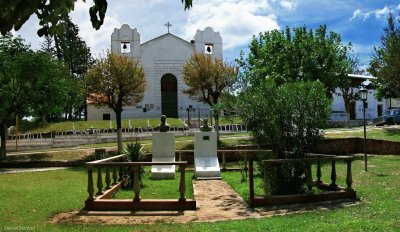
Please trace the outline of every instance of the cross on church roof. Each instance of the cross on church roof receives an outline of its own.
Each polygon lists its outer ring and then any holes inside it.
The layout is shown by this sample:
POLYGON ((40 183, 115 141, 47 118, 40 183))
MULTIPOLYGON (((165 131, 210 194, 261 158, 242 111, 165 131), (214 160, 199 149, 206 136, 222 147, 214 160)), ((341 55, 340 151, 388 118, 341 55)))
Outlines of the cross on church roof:
POLYGON ((169 34, 169 29, 172 25, 172 23, 171 25, 169 21, 165 24, 164 25, 168 28, 168 32, 169 34))

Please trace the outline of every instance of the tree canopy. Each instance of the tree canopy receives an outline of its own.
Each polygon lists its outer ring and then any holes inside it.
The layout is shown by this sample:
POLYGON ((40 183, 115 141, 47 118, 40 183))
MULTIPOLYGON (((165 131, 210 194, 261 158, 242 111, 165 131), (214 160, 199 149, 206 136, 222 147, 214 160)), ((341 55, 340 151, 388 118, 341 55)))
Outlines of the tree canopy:
MULTIPOLYGON (((183 91, 186 94, 190 97, 200 102, 203 102, 213 107, 217 105, 222 94, 236 82, 236 73, 234 68, 222 60, 217 58, 213 59, 211 55, 200 53, 194 53, 184 66, 183 71, 183 79, 185 83, 189 88, 183 91)), ((218 124, 219 110, 214 108, 214 116, 216 124, 216 129, 218 133, 218 124)))
MULTIPOLYGON (((320 137, 321 128, 324 128, 331 109, 331 99, 327 97, 323 90, 325 88, 322 83, 317 81, 311 82, 306 82, 302 81, 287 83, 278 86, 272 79, 265 79, 259 85, 251 86, 239 94, 237 104, 237 112, 242 118, 248 129, 259 146, 266 145, 273 150, 267 154, 263 153, 259 156, 260 160, 273 158, 277 159, 304 158, 305 154, 309 152, 316 143, 320 137)), ((305 184, 303 176, 305 167, 300 164, 292 165, 285 164, 270 172, 271 180, 271 191, 275 194, 284 194, 303 193, 305 184)), ((264 167, 261 163, 259 167, 264 167)))
POLYGON ((245 85, 256 85, 266 78, 272 79, 278 86, 286 82, 305 81, 314 81, 318 80, 325 85, 327 95, 331 95, 340 84, 344 80, 348 79, 347 74, 348 69, 347 60, 347 55, 348 45, 342 45, 340 35, 334 32, 327 32, 326 26, 320 26, 314 31, 303 26, 291 29, 288 27, 282 31, 274 30, 262 33, 257 36, 254 36, 249 46, 250 51, 247 58, 245 58, 243 52, 238 62, 243 71, 242 80, 245 85))
POLYGON ((374 53, 369 66, 368 70, 373 76, 377 77, 376 85, 377 87, 379 97, 392 98, 400 98, 400 18, 397 20, 399 25, 396 26, 395 20, 392 14, 389 14, 387 26, 384 29, 384 33, 381 38, 381 46, 374 48, 374 53))
POLYGON ((47 54, 40 52, 33 52, 24 42, 20 37, 13 38, 10 33, 0 37, 0 132, 1 140, 0 159, 5 158, 6 152, 6 132, 7 126, 14 124, 14 120, 16 115, 22 116, 35 115, 42 117, 45 121, 48 116, 60 113, 60 111, 64 106, 66 98, 66 80, 68 77, 68 73, 63 64, 53 59, 47 54))
POLYGON ((82 110, 85 110, 85 117, 86 115, 86 109, 85 100, 86 94, 83 90, 83 76, 93 63, 93 60, 90 49, 86 44, 85 41, 80 38, 79 33, 79 27, 72 22, 69 16, 68 16, 60 20, 60 28, 62 28, 51 35, 54 40, 54 45, 53 50, 45 49, 49 50, 50 54, 55 54, 58 59, 64 62, 70 73, 69 87, 70 87, 68 102, 64 110, 65 114, 65 119, 72 119, 73 115, 80 118, 82 110))
MULTIPOLYGON (((59 25, 60 20, 68 16, 69 13, 74 10, 76 0, 59 0, 55 1, 41 0, 15 0, 11 1, 0 1, 0 32, 4 35, 13 29, 18 31, 27 20, 34 14, 38 17, 40 26, 38 31, 38 35, 41 36, 55 33, 55 31, 59 30, 60 24, 59 25)), ((90 6, 89 13, 93 28, 97 30, 100 28, 104 21, 105 15, 107 10, 108 2, 107 0, 93 0, 93 6, 90 6)), ((185 10, 190 8, 192 5, 192 0, 181 0, 184 5, 185 10)), ((136 2, 139 4, 137 0, 132 0, 132 2, 136 2)))
POLYGON ((69 98, 68 94, 70 86, 70 76, 68 70, 63 63, 52 57, 46 53, 38 51, 33 54, 31 63, 26 64, 30 70, 31 81, 29 93, 23 93, 30 96, 31 106, 31 110, 30 115, 40 119, 45 124, 50 119, 59 119, 64 111, 64 109, 68 102, 69 98))
POLYGON ((89 101, 96 106, 108 106, 115 112, 118 132, 118 151, 122 153, 121 124, 121 115, 123 110, 123 106, 128 105, 134 105, 142 100, 146 89, 146 82, 142 65, 140 64, 138 60, 133 60, 125 56, 108 53, 106 57, 97 60, 85 76, 85 82, 90 94, 89 101))

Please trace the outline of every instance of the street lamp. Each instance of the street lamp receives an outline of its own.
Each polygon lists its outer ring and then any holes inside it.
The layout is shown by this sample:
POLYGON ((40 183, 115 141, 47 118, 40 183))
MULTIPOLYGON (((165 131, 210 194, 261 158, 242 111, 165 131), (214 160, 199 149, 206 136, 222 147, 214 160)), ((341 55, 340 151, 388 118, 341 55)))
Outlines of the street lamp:
POLYGON ((366 126, 365 115, 366 103, 368 92, 368 90, 363 86, 361 86, 359 92, 360 99, 362 100, 363 104, 363 116, 364 134, 364 155, 365 171, 367 171, 367 161, 366 144, 366 126))

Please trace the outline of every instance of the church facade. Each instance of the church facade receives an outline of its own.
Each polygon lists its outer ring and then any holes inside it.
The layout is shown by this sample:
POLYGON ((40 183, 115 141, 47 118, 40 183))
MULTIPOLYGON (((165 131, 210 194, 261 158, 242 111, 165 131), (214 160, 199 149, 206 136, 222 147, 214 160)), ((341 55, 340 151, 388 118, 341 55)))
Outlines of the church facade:
MULTIPOLYGON (((129 106, 125 106, 122 115, 122 119, 159 117, 164 114, 168 117, 181 118, 188 117, 188 113, 192 117, 207 117, 210 113, 210 107, 207 105, 190 98, 182 92, 189 87, 183 82, 183 67, 186 62, 194 52, 202 52, 217 58, 223 59, 222 41, 222 37, 209 26, 203 30, 197 30, 193 40, 187 41, 174 35, 170 32, 143 43, 140 40, 140 35, 136 28, 132 29, 129 25, 125 24, 119 29, 115 28, 111 36, 111 52, 115 54, 121 54, 133 59, 138 59, 143 66, 146 80, 147 88, 142 101, 135 105, 129 106)), ((115 119, 115 115, 112 109, 107 107, 96 107, 88 102, 88 120, 106 120, 115 119)))

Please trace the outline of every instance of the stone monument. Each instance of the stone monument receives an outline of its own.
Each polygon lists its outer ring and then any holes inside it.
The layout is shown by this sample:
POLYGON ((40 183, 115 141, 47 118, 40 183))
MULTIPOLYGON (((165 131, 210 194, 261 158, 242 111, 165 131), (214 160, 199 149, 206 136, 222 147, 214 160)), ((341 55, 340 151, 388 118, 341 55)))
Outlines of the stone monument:
POLYGON ((212 128, 208 124, 208 120, 203 118, 203 126, 200 127, 200 132, 195 132, 195 149, 194 153, 195 161, 194 160, 195 166, 195 175, 197 179, 220 179, 220 169, 217 154, 217 139, 216 132, 212 132, 212 128))
MULTIPOLYGON (((152 146, 153 144, 152 153, 152 162, 175 162, 175 133, 169 131, 169 126, 166 122, 166 116, 162 114, 161 118, 161 122, 159 126, 159 132, 152 133, 152 146)), ((151 179, 175 179, 175 165, 153 165, 151 169, 151 179)))
POLYGON ((204 132, 208 132, 213 130, 212 129, 208 123, 208 119, 204 118, 206 119, 203 119, 203 124, 204 125, 200 126, 200 131, 204 132))
POLYGON ((166 117, 167 116, 163 115, 161 117, 161 122, 159 126, 159 131, 162 132, 168 132, 170 128, 170 125, 166 123, 166 117))

